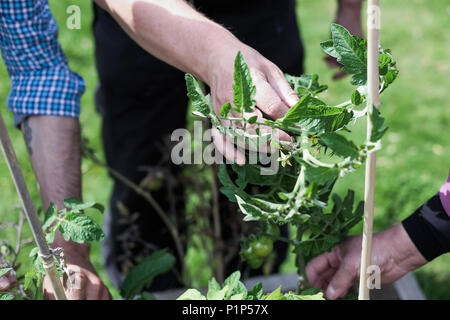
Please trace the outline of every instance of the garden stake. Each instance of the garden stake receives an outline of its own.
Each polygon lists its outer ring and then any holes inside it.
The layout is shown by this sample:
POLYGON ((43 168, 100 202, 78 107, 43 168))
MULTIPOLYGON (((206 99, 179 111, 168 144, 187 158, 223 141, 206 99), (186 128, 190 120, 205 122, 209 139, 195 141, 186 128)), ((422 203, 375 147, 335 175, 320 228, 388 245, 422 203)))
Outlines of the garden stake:
POLYGON ((0 142, 3 153, 13 180, 18 194, 21 201, 24 212, 30 225, 33 236, 39 250, 39 255, 42 259, 44 268, 50 280, 55 298, 58 300, 67 300, 60 278, 55 265, 52 252, 51 252, 45 239, 43 231, 32 201, 19 164, 1 114, 0 115, 0 142))
MULTIPOLYGON (((371 264, 371 257, 373 226, 374 204, 375 176, 376 168, 376 151, 368 153, 365 172, 364 219, 362 242, 361 262, 359 292, 359 300, 369 300, 370 298, 367 269, 371 264)), ((371 115, 374 107, 378 109, 380 104, 379 97, 379 64, 378 66, 379 45, 380 13, 379 0, 369 0, 367 11, 367 25, 368 31, 367 46, 367 80, 368 94, 367 105, 368 109, 367 124, 367 136, 370 141, 372 129, 372 123, 369 115, 371 115)))

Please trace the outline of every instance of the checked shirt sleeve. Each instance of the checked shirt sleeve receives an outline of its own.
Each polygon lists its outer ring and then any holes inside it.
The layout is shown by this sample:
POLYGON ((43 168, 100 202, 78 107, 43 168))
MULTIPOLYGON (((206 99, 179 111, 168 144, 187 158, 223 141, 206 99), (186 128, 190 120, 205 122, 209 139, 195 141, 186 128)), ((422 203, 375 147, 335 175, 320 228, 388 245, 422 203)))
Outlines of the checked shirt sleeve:
POLYGON ((10 76, 11 88, 8 98, 8 106, 17 117, 29 115, 46 115, 78 117, 80 109, 80 99, 85 89, 85 82, 80 76, 69 69, 66 58, 57 40, 57 26, 49 8, 48 0, 0 0, 0 45, 3 58, 10 76))

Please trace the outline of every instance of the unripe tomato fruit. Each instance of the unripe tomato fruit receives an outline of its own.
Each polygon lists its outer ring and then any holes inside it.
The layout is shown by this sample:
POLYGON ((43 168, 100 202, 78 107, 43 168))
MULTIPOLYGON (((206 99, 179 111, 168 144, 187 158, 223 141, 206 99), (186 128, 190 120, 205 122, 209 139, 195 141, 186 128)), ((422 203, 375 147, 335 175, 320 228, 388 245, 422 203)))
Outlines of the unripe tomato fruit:
POLYGON ((251 247, 253 250, 254 254, 258 257, 263 258, 269 255, 273 249, 273 241, 270 237, 263 235, 262 235, 257 238, 251 242, 251 247))

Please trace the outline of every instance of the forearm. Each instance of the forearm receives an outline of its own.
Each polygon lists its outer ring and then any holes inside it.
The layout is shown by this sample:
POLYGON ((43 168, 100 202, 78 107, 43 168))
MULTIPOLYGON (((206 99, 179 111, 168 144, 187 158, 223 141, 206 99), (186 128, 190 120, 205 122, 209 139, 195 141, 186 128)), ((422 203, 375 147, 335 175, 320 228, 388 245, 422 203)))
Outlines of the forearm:
MULTIPOLYGON (((22 123, 21 127, 38 184, 44 209, 48 207, 52 201, 59 208, 64 208, 63 200, 70 197, 74 197, 81 198, 81 158, 80 129, 78 119, 67 117, 41 116, 31 116, 22 123)), ((53 246, 62 246, 68 251, 77 252, 84 255, 88 254, 89 246, 76 244, 71 242, 66 242, 61 236, 57 235, 53 246)))
MULTIPOLYGON (((120 1, 114 0, 95 0, 98 4, 108 11, 119 23, 126 32, 142 47, 153 55, 181 70, 195 75, 208 83, 208 70, 211 53, 238 44, 242 45, 228 30, 203 16, 183 0, 124 0, 120 1)), ((232 56, 235 56, 236 52, 231 52, 232 56)))

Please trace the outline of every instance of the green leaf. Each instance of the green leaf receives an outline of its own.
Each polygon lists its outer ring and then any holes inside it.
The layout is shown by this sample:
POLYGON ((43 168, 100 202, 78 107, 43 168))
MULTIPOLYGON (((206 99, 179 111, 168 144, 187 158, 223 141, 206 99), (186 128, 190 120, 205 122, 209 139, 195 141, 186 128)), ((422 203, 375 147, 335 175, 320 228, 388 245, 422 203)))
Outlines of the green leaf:
POLYGON ((224 287, 226 286, 228 287, 227 298, 228 298, 233 294, 235 289, 239 284, 241 275, 240 271, 234 271, 224 282, 224 287))
POLYGON ((357 85, 363 85, 366 83, 367 75, 367 70, 366 63, 367 59, 366 54, 366 41, 358 37, 351 35, 347 29, 337 24, 331 24, 331 30, 334 52, 330 48, 330 44, 328 41, 326 47, 328 52, 331 52, 335 55, 337 55, 337 61, 343 65, 343 72, 354 75, 352 79, 352 84, 357 85))
POLYGON ((349 157, 352 159, 359 158, 359 151, 357 146, 353 142, 348 140, 343 136, 336 133, 325 133, 320 135, 321 140, 332 150, 338 155, 344 157, 349 157))
POLYGON ((240 293, 239 294, 235 294, 230 297, 230 300, 243 300, 245 296, 243 295, 245 294, 240 293))
POLYGON ((319 78, 317 74, 310 75, 304 74, 299 77, 290 75, 289 74, 285 74, 286 79, 292 88, 300 97, 307 94, 314 96, 326 90, 329 87, 325 85, 320 85, 318 81, 319 78))
POLYGON ((253 116, 251 117, 246 121, 250 124, 252 124, 256 123, 256 122, 258 118, 257 116, 253 116))
POLYGON ((149 256, 131 270, 127 275, 121 286, 120 290, 121 296, 125 299, 132 299, 138 294, 142 292, 145 288, 150 286, 154 278, 169 271, 175 265, 175 258, 165 249, 156 252, 149 256))
POLYGON ((176 299, 177 300, 206 300, 206 297, 197 290, 195 289, 189 289, 176 299))
POLYGON ((0 292, 0 300, 13 300, 14 298, 14 296, 12 294, 3 292, 0 292))
POLYGON ((251 112, 253 111, 251 107, 255 105, 256 101, 254 100, 254 96, 256 92, 256 89, 252 82, 249 69, 245 61, 241 52, 238 52, 234 64, 234 78, 233 89, 234 105, 238 108, 240 112, 251 112))
POLYGON ((358 90, 355 90, 352 95, 351 100, 352 104, 356 105, 360 105, 362 103, 362 99, 360 94, 358 90))
POLYGON ((188 93, 187 94, 192 104, 193 109, 202 115, 206 117, 210 116, 212 112, 209 102, 203 93, 199 83, 194 77, 194 76, 190 74, 186 74, 185 77, 187 89, 188 93))
POLYGON ((339 169, 335 168, 322 167, 318 167, 306 166, 305 176, 308 181, 317 183, 319 185, 323 185, 330 181, 331 181, 337 178, 339 174, 339 169))
POLYGON ((225 118, 228 116, 231 110, 231 108, 232 108, 230 103, 228 102, 227 102, 221 107, 220 111, 220 115, 225 118))
POLYGON ((380 113, 377 108, 373 107, 373 110, 371 116, 370 114, 370 119, 372 124, 372 128, 370 140, 371 142, 375 142, 381 139, 382 137, 388 129, 388 127, 384 127, 384 124, 385 120, 380 114, 380 113))
POLYGON ((261 300, 285 300, 285 298, 283 294, 281 292, 281 286, 278 287, 278 288, 271 293, 268 294, 262 297, 261 300))
POLYGON ((5 275, 12 270, 13 270, 12 268, 8 267, 6 268, 0 268, 0 277, 4 276, 5 275))
POLYGON ((102 230, 102 229, 95 220, 88 216, 84 214, 78 213, 68 213, 62 218, 60 222, 59 231, 67 242, 71 238, 74 242, 81 243, 100 241, 104 239, 105 235, 102 230))
POLYGON ((224 300, 226 294, 229 290, 228 286, 224 286, 223 290, 219 288, 218 290, 214 289, 215 290, 209 289, 207 295, 207 300, 224 300))
MULTIPOLYGON (((303 295, 292 294, 291 292, 290 296, 292 300, 325 300, 325 299, 322 292, 319 292, 319 293, 311 295, 303 295)), ((289 297, 288 299, 290 300, 289 297)))
POLYGON ((248 291, 247 298, 249 300, 260 300, 263 294, 263 289, 262 284, 263 283, 259 282, 253 288, 248 291))
POLYGON ((312 132, 328 132, 337 130, 341 128, 351 120, 353 113, 346 110, 347 109, 326 106, 325 103, 308 95, 302 98, 297 104, 290 108, 281 121, 284 126, 290 126, 295 125, 312 132))
POLYGON ((64 200, 64 204, 67 208, 71 209, 72 212, 77 213, 78 213, 84 210, 91 208, 97 209, 100 213, 104 213, 104 206, 94 201, 86 202, 81 202, 79 199, 75 198, 69 198, 64 200))
POLYGON ((325 41, 320 43, 320 46, 325 53, 335 58, 339 58, 340 56, 334 47, 334 43, 332 39, 325 41))
POLYGON ((44 225, 51 217, 55 217, 57 215, 58 211, 58 210, 55 204, 54 203, 50 203, 50 205, 45 213, 44 220, 44 225))

